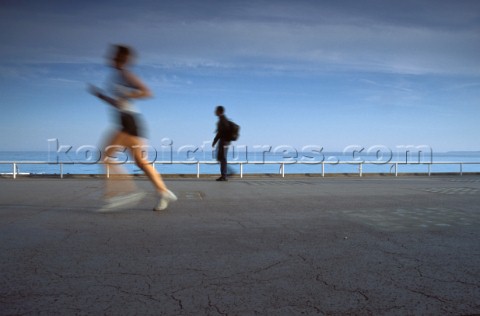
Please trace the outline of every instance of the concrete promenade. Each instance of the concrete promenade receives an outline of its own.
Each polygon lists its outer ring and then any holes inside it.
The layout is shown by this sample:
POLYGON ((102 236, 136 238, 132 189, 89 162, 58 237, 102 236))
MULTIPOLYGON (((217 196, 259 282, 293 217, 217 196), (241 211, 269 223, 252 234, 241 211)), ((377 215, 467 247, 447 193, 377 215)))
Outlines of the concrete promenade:
POLYGON ((156 199, 149 182, 143 179, 135 180, 140 187, 149 193, 139 204, 109 213, 96 213, 102 205, 103 180, 97 179, 46 179, 38 178, 0 179, 0 315, 469 315, 480 314, 480 176, 380 177, 285 178, 235 179, 226 183, 203 179, 167 179, 168 186, 179 196, 179 201, 163 212, 152 212, 156 199))

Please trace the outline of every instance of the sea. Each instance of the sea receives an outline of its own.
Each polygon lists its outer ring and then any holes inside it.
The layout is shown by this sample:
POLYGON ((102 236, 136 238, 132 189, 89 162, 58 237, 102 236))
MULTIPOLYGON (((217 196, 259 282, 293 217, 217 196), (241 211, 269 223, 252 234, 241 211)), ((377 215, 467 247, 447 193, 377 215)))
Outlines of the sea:
MULTIPOLYGON (((322 174, 322 161, 326 162, 323 171, 327 174, 359 173, 359 162, 366 162, 362 166, 362 173, 395 174, 395 163, 398 162, 398 173, 428 173, 430 164, 430 173, 480 173, 480 151, 470 152, 452 152, 402 153, 324 152, 312 151, 308 152, 276 151, 244 151, 233 148, 228 151, 229 173, 240 173, 240 163, 243 163, 243 174, 280 174, 282 162, 285 174, 322 174)), ((44 151, 0 151, 0 174, 7 175, 13 173, 13 163, 16 162, 16 174, 43 175, 69 174, 76 175, 82 175, 105 174, 105 165, 100 162, 99 153, 87 151, 72 153, 44 151)), ((197 174, 197 162, 199 162, 200 174, 219 174, 219 165, 215 163, 215 151, 206 153, 172 149, 168 152, 144 152, 145 158, 150 162, 155 162, 155 167, 160 173, 169 174, 197 174)), ((132 157, 125 153, 120 153, 116 158, 117 163, 121 165, 127 174, 141 174, 142 172, 135 164, 131 163, 132 157)))

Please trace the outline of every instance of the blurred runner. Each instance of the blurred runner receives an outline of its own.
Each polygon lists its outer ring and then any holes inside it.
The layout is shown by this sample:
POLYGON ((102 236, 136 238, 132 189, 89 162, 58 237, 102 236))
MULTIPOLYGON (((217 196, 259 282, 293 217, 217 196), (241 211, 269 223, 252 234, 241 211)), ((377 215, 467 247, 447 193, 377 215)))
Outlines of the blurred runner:
MULTIPOLYGON (((126 46, 114 45, 111 51, 111 64, 113 71, 110 81, 110 95, 93 86, 90 87, 90 92, 113 107, 119 127, 114 132, 105 148, 105 162, 108 166, 112 180, 120 178, 123 169, 116 155, 128 149, 132 155, 137 165, 148 177, 159 194, 159 201, 153 210, 165 210, 170 202, 176 201, 177 197, 167 188, 160 175, 143 155, 144 144, 143 137, 145 136, 140 115, 130 100, 151 97, 151 92, 142 81, 127 69, 134 57, 132 49, 126 46)), ((107 204, 102 210, 108 211, 120 206, 137 202, 146 194, 140 192, 134 192, 135 188, 133 181, 123 182, 121 188, 114 189, 110 179, 107 183, 106 194, 107 204)))

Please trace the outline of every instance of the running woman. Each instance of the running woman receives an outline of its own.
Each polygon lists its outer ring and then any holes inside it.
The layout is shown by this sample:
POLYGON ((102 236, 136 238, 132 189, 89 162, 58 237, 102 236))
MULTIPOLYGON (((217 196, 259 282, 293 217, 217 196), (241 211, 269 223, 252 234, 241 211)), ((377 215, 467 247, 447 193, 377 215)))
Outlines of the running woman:
MULTIPOLYGON (((159 200, 154 209, 156 211, 167 209, 169 202, 177 201, 177 197, 167 188, 160 175, 151 164, 150 165, 143 155, 144 142, 142 138, 144 136, 140 117, 131 100, 151 97, 152 95, 149 89, 141 80, 128 70, 134 56, 132 49, 126 46, 118 45, 112 46, 111 60, 111 64, 113 71, 110 83, 110 96, 93 86, 90 87, 90 92, 97 97, 112 106, 115 110, 119 124, 119 128, 114 133, 108 145, 105 149, 105 161, 111 168, 115 169, 119 166, 112 159, 117 151, 129 150, 133 157, 137 166, 146 174, 159 194, 159 200)), ((111 198, 107 210, 123 204, 138 200, 143 197, 141 193, 128 194, 130 195, 111 198)))

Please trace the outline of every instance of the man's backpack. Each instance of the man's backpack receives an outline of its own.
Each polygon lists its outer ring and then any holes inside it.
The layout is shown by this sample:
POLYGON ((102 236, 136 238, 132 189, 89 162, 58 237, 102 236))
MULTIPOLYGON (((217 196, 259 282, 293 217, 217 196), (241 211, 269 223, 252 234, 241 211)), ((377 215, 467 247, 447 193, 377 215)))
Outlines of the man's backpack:
POLYGON ((229 122, 228 120, 229 126, 228 141, 235 141, 239 138, 240 134, 239 135, 240 127, 240 126, 235 123, 234 122, 229 120, 229 122))

